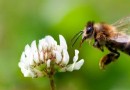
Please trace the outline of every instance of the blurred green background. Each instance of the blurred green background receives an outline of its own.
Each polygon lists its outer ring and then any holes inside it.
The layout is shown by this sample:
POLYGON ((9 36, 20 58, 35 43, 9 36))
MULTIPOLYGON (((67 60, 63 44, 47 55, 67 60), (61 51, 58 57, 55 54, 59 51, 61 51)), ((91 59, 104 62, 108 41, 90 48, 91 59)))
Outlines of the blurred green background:
POLYGON ((121 18, 130 15, 130 0, 0 0, 0 90, 50 90, 48 78, 38 78, 34 79, 30 78, 24 78, 18 66, 18 62, 20 61, 21 54, 25 46, 28 42, 30 44, 34 39, 38 40, 42 38, 47 35, 52 35, 58 42, 58 35, 61 34, 66 38, 68 45, 68 49, 71 57, 73 57, 75 48, 79 49, 80 53, 80 59, 83 58, 86 60, 82 68, 78 71, 62 73, 56 73, 55 79, 57 86, 57 90, 130 90, 130 57, 122 52, 121 56, 117 62, 111 64, 107 67, 105 71, 100 70, 98 65, 100 58, 104 55, 109 52, 106 48, 104 53, 94 48, 86 43, 82 44, 82 48, 78 48, 79 47, 79 40, 73 48, 71 46, 70 40, 78 31, 82 30, 85 25, 87 21, 92 20, 96 22, 104 21, 110 24, 121 18))

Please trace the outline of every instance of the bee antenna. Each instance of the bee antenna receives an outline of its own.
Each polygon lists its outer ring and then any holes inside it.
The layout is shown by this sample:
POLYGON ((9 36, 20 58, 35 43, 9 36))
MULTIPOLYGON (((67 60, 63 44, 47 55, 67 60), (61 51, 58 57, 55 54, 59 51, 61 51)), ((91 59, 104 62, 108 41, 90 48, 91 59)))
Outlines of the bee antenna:
POLYGON ((83 31, 78 32, 77 34, 74 35, 74 37, 71 39, 72 42, 74 40, 73 44, 72 44, 72 48, 79 38, 82 35, 83 31), (75 39, 75 40, 74 39, 75 39))

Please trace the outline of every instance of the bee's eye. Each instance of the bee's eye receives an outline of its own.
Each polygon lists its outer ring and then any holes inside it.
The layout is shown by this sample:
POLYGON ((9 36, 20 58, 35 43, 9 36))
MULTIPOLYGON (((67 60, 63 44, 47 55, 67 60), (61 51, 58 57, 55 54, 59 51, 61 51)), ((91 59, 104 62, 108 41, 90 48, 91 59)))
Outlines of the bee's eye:
POLYGON ((93 32, 93 27, 87 27, 86 35, 87 34, 89 34, 93 32))

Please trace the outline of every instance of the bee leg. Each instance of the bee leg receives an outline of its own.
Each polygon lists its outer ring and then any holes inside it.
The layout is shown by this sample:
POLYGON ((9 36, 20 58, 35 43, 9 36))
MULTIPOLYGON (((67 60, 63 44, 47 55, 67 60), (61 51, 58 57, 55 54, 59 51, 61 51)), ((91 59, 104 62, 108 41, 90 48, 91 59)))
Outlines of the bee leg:
POLYGON ((114 53, 110 53, 106 55, 102 58, 101 59, 99 63, 100 70, 101 69, 105 69, 105 66, 111 63, 115 58, 115 54, 114 53))
POLYGON ((108 49, 110 51, 114 53, 115 53, 115 59, 118 59, 120 57, 120 53, 114 48, 113 48, 110 46, 106 46, 108 49))
POLYGON ((107 47, 111 52, 103 57, 100 61, 99 63, 100 69, 104 69, 106 65, 110 64, 113 60, 114 61, 119 58, 120 54, 121 53, 117 52, 117 50, 113 48, 107 46, 107 47))
POLYGON ((103 52, 104 52, 103 46, 99 44, 99 43, 96 39, 93 45, 93 46, 97 48, 103 52))

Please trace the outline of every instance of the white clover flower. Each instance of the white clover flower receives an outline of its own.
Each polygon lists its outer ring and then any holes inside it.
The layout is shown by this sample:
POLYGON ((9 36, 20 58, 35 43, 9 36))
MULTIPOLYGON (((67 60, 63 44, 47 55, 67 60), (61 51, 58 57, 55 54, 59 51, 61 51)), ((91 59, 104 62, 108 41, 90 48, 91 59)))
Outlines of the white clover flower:
POLYGON ((79 52, 78 50, 75 50, 75 55, 73 59, 73 63, 69 65, 68 66, 69 60, 69 55, 67 49, 67 45, 65 40, 63 36, 61 35, 59 35, 60 45, 57 45, 57 42, 51 36, 47 36, 44 38, 40 40, 39 41, 38 46, 37 48, 36 41, 34 40, 29 47, 28 43, 25 47, 25 50, 23 52, 21 56, 20 63, 19 61, 18 65, 21 69, 21 70, 25 77, 36 77, 49 76, 49 74, 53 74, 58 71, 63 72, 68 71, 79 70, 83 64, 84 62, 84 61, 82 58, 80 61, 76 61, 78 60, 78 56, 79 52))

